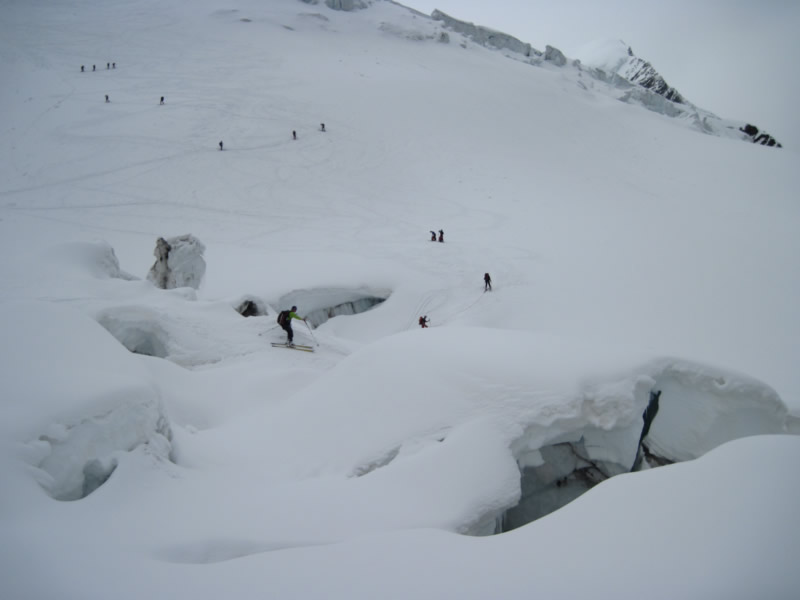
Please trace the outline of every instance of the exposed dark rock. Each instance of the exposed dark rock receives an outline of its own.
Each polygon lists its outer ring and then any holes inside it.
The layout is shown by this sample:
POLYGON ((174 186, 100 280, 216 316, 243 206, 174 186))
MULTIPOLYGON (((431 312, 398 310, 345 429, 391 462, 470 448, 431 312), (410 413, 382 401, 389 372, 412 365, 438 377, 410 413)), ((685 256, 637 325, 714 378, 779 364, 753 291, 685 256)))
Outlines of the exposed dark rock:
POLYGON ((777 143, 777 140, 770 135, 762 132, 762 133, 753 139, 754 143, 768 146, 773 147, 771 146, 776 146, 781 147, 781 145, 777 143))
POLYGON ((782 145, 773 137, 769 134, 763 131, 759 133, 759 129, 755 126, 751 124, 746 124, 745 126, 740 128, 739 130, 752 138, 752 142, 758 144, 770 147, 775 147, 782 148, 782 145))
POLYGON ((684 104, 685 100, 677 90, 669 85, 659 73, 654 69, 650 63, 638 58, 634 58, 630 63, 626 71, 625 75, 628 80, 654 92, 673 102, 680 104, 684 104))
POLYGON ((750 136, 756 136, 759 132, 758 128, 753 125, 749 124, 747 124, 739 130, 750 136))

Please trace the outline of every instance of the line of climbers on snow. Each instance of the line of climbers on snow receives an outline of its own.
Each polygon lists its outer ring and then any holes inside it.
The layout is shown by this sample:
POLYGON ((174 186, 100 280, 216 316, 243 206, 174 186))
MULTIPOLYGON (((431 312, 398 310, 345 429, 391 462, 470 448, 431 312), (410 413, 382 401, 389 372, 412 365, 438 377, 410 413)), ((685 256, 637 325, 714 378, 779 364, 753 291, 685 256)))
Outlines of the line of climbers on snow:
MULTIPOLYGON (((107 70, 116 69, 116 63, 114 62, 112 63, 107 63, 107 70)), ((320 132, 326 132, 325 123, 320 123, 320 132)), ((223 141, 219 141, 218 146, 219 150, 224 150, 224 145, 223 141)), ((164 106, 165 102, 165 96, 160 96, 160 100, 159 104, 164 106)), ((104 95, 105 103, 110 103, 110 96, 107 94, 104 95)), ((297 140, 297 131, 293 129, 292 135, 293 140, 297 140)), ((81 72, 85 72, 85 64, 80 67, 81 72)), ((92 65, 92 72, 96 71, 96 65, 92 65)))
MULTIPOLYGON (((302 320, 311 331, 306 318, 300 317, 297 313, 298 307, 293 305, 290 309, 282 310, 278 313, 277 321, 278 325, 287 333, 287 346, 294 346, 293 340, 294 334, 291 323, 292 319, 302 320)), ((484 292, 492 291, 492 280, 490 275, 487 271, 483 276, 484 286, 484 292)), ((421 328, 428 328, 428 324, 431 320, 427 315, 423 315, 418 318, 418 323, 421 328)), ((439 234, 438 241, 444 243, 443 230, 439 230, 439 234)), ((431 231, 433 236, 431 241, 437 241, 435 232, 431 231)))
MULTIPOLYGON (((488 272, 484 274, 484 292, 488 291, 492 291, 491 278, 490 274, 488 272)), ((421 328, 427 328, 430 321, 430 319, 427 315, 419 316, 418 323, 421 328)))
MULTIPOLYGON (((430 229, 431 237, 430 241, 434 242, 438 241, 439 242, 444 243, 444 232, 441 228, 438 233, 438 239, 435 231, 431 230, 430 229)), ((427 328, 430 321, 429 317, 427 315, 419 316, 418 323, 421 328, 427 328)), ((491 278, 488 272, 484 276, 484 292, 492 290, 491 282, 491 278)))
MULTIPOLYGON (((116 63, 114 62, 112 63, 107 63, 107 70, 116 69, 116 63)), ((80 68, 81 72, 85 72, 85 66, 83 65, 82 64, 80 68)), ((96 65, 92 64, 92 71, 96 73, 96 65)))
MULTIPOLYGON (((319 131, 323 132, 327 132, 326 131, 325 123, 320 123, 320 126, 319 131)), ((292 130, 292 136, 293 140, 297 140, 298 139, 296 130, 292 130)), ((224 146, 223 141, 220 141, 218 144, 219 150, 223 150, 224 146)), ((162 96, 161 100, 161 104, 165 103, 163 102, 164 98, 162 96)))

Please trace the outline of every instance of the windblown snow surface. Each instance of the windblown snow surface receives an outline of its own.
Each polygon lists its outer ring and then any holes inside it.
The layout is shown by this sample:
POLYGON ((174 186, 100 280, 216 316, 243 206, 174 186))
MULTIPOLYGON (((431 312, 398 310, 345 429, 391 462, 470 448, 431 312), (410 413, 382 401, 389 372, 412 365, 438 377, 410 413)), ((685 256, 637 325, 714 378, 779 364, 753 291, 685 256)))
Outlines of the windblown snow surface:
POLYGON ((619 91, 572 68, 513 60, 394 2, 100 0, 23 2, 4 2, 0 22, 0 252, 0 349, 0 596, 10 599, 207 598, 797 598, 800 527, 797 522, 800 389, 800 224, 798 155, 697 132, 681 120, 618 101, 619 91), (202 286, 158 290, 147 278, 157 240, 189 235, 204 252, 202 286), (286 338, 275 322, 276 312, 295 304, 318 328, 295 321, 295 338, 314 353, 271 347, 286 338), (494 290, 483 293, 483 273, 491 273, 494 290), (445 243, 428 241, 441 228, 445 243))

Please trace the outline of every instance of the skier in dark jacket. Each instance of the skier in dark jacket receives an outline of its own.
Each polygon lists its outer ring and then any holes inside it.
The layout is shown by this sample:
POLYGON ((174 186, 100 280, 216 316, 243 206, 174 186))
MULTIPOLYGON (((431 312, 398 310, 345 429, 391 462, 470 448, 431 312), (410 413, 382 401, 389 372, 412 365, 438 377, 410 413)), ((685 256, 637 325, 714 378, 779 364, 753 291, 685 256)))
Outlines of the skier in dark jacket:
POLYGON ((284 310, 280 312, 277 319, 277 323, 287 332, 288 338, 288 345, 293 345, 293 332, 291 324, 291 319, 296 319, 305 321, 305 319, 297 315, 297 306, 292 306, 290 310, 284 310))
POLYGON ((437 239, 436 232, 432 230, 430 231, 431 235, 431 241, 435 242, 437 239))
POLYGON ((491 283, 491 278, 488 272, 484 275, 485 288, 484 291, 491 291, 492 288, 491 283))
POLYGON ((418 321, 421 328, 428 328, 427 323, 431 321, 430 320, 427 316, 421 316, 418 321))
POLYGON ((440 242, 444 242, 444 233, 442 229, 440 229, 439 232, 439 236, 438 241, 440 242))

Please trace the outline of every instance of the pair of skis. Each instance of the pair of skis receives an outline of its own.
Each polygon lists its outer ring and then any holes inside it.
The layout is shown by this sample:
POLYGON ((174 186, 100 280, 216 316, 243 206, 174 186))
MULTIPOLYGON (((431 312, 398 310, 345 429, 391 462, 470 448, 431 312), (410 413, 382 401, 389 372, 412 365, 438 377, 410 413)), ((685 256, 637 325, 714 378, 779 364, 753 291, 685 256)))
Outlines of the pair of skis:
MULTIPOLYGON (((284 343, 273 342, 270 344, 274 347, 280 347, 297 350, 308 352, 314 352, 314 347, 307 345, 284 343)), ((302 319, 306 325, 308 329, 309 333, 316 344, 319 345, 314 336, 308 323, 306 319, 302 319)))
POLYGON ((279 347, 297 350, 308 352, 314 352, 314 348, 312 346, 295 344, 281 343, 272 342, 271 345, 274 347, 279 347))

